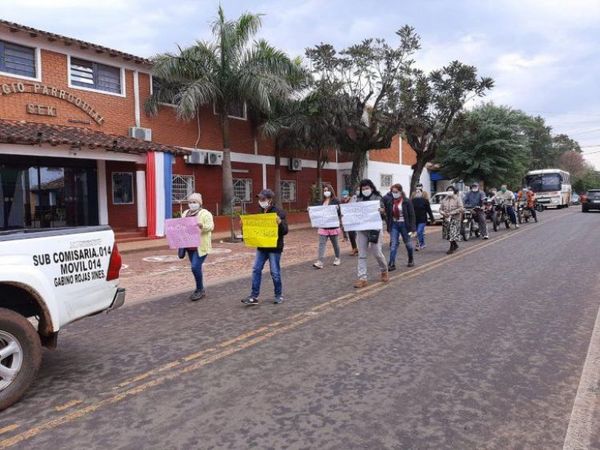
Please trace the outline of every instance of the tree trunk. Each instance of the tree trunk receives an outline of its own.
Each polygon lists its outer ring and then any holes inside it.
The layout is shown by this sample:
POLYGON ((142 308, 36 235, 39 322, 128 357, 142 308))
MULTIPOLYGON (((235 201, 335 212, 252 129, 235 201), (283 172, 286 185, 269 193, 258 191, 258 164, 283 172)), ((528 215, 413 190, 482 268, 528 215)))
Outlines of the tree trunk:
POLYGON ((229 120, 226 112, 221 111, 221 126, 223 145, 222 181, 222 214, 227 215, 232 213, 232 202, 234 195, 231 159, 230 142, 230 137, 229 120))
POLYGON ((317 165, 317 193, 319 201, 321 202, 323 201, 322 188, 322 164, 323 154, 322 156, 323 151, 322 148, 318 148, 317 165))
POLYGON ((418 159, 416 164, 414 165, 414 169, 411 177, 410 186, 410 196, 414 192, 417 184, 419 183, 422 172, 425 167, 426 163, 425 161, 421 160, 418 159))
POLYGON ((359 182, 363 179, 364 175, 364 171, 366 167, 367 161, 367 152, 359 149, 353 151, 352 156, 353 156, 351 174, 351 187, 354 191, 358 186, 359 182))
POLYGON ((275 174, 275 184, 274 188, 275 198, 275 206, 282 208, 281 189, 281 169, 280 165, 281 155, 281 146, 280 141, 277 137, 275 140, 275 168, 274 166, 275 174))

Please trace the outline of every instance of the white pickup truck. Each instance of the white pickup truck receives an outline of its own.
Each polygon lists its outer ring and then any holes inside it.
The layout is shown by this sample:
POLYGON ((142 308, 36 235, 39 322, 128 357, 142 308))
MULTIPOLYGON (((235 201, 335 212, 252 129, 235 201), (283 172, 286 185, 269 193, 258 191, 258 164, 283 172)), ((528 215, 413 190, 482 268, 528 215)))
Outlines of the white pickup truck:
POLYGON ((122 306, 125 298, 125 290, 118 287, 121 258, 115 243, 113 231, 107 226, 98 226, 36 231, 25 230, 0 232, 0 411, 17 402, 33 381, 41 364, 42 346, 55 349, 59 330, 66 325, 81 318, 122 306))

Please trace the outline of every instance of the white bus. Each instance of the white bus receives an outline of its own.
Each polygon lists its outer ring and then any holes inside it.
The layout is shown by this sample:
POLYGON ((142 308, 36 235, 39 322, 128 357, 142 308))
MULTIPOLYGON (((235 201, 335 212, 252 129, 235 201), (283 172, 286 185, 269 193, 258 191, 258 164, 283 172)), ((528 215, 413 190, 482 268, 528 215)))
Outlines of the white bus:
POLYGON ((531 188, 536 194, 538 203, 546 207, 552 207, 561 208, 569 206, 571 199, 571 188, 570 173, 559 169, 545 169, 541 170, 535 170, 529 171, 525 177, 525 185, 531 188))

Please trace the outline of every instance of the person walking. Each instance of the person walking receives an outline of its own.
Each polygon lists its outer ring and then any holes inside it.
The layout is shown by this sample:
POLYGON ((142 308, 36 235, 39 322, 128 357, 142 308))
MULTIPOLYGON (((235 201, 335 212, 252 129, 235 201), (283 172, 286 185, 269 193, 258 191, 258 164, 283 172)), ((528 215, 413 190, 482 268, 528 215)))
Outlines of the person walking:
POLYGON ((268 189, 263 189, 258 195, 258 202, 261 209, 262 213, 277 213, 276 219, 278 226, 278 237, 276 247, 270 248, 257 248, 255 258, 252 274, 252 286, 250 296, 240 301, 246 305, 257 305, 259 296, 262 277, 262 271, 266 262, 269 261, 269 267, 274 286, 274 304, 280 304, 283 300, 280 261, 284 246, 284 237, 288 232, 288 226, 285 212, 273 204, 274 198, 274 194, 272 190, 268 189))
MULTIPOLYGON (((349 238, 351 245, 351 256, 358 256, 358 250, 356 240, 356 231, 350 231, 346 232, 343 228, 342 224, 342 228, 344 240, 349 238)), ((352 202, 356 200, 356 196, 350 196, 349 190, 342 190, 342 197, 340 203, 343 204, 352 202)))
MULTIPOLYGON (((319 236, 318 259, 312 266, 318 269, 323 269, 323 261, 325 253, 327 241, 331 239, 335 257, 333 263, 334 266, 338 266, 341 264, 340 255, 340 250, 338 240, 338 236, 340 233, 340 227, 333 227, 329 228, 319 228, 318 231, 319 236)), ((323 183, 323 195, 324 199, 322 205, 325 206, 337 206, 338 217, 340 216, 339 203, 332 185, 328 183, 323 183)))
MULTIPOLYGON (((357 231, 357 243, 359 254, 358 258, 357 279, 354 284, 354 288, 362 288, 368 286, 367 261, 367 255, 370 250, 377 262, 381 273, 380 278, 381 282, 388 282, 389 278, 388 267, 382 251, 383 237, 383 224, 381 230, 371 230, 357 231)), ((370 179, 363 179, 359 185, 359 193, 356 200, 357 202, 370 201, 379 201, 380 206, 379 210, 383 221, 385 209, 382 196, 376 189, 373 183, 370 179)))
POLYGON ((202 195, 199 193, 194 193, 188 196, 188 209, 183 212, 182 217, 196 217, 200 235, 200 246, 196 248, 184 249, 187 254, 191 265, 191 270, 195 280, 196 288, 190 297, 190 301, 198 301, 206 296, 203 280, 203 273, 202 266, 207 256, 212 250, 211 240, 214 227, 213 215, 207 210, 202 207, 203 203, 202 195))
POLYGON ((443 239, 450 241, 450 247, 446 254, 451 254, 458 250, 458 246, 457 242, 460 238, 461 218, 464 211, 462 200, 458 194, 458 190, 453 186, 448 186, 447 191, 448 195, 441 201, 440 212, 443 218, 443 226, 442 233, 443 239))
POLYGON ((417 237, 417 244, 415 248, 416 251, 422 250, 426 248, 425 239, 425 230, 428 216, 431 224, 435 222, 427 193, 418 187, 413 194, 411 199, 415 213, 415 217, 417 237))
POLYGON ((411 238, 416 229, 414 208, 410 200, 406 197, 400 184, 394 184, 391 188, 390 192, 385 195, 383 199, 385 207, 385 214, 387 229, 390 234, 390 256, 388 266, 388 271, 392 271, 396 270, 395 262, 399 243, 400 235, 407 250, 408 260, 407 267, 414 267, 414 261, 413 246, 411 238))

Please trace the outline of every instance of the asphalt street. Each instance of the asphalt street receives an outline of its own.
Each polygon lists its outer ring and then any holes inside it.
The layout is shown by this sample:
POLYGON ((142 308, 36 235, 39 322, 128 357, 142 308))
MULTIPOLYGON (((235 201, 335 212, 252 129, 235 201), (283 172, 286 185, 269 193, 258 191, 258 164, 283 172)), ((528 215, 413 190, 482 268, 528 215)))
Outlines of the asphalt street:
MULTIPOLYGON (((192 304, 184 294, 170 295, 77 322, 61 332, 58 351, 45 351, 43 367, 35 385, 20 403, 0 414, 0 448, 118 449, 265 448, 320 449, 509 448, 562 449, 571 426, 587 448, 600 448, 600 389, 579 389, 585 365, 597 371, 587 358, 600 302, 600 214, 584 214, 572 209, 543 212, 539 224, 528 223, 517 230, 494 232, 490 240, 462 243, 458 254, 446 256, 447 246, 436 233, 429 236, 428 249, 417 254, 415 268, 395 271, 389 284, 378 283, 374 260, 370 265, 370 286, 358 291, 352 288, 356 273, 356 259, 345 255, 341 266, 315 270, 305 263, 284 268, 284 304, 272 305, 272 284, 265 270, 261 306, 244 307, 239 300, 249 292, 248 277, 211 286, 207 299, 192 304), (593 407, 575 414, 574 405, 582 401, 593 407)), ((405 260, 402 246, 398 261, 405 260)))

